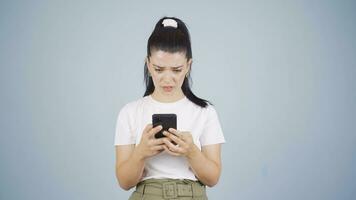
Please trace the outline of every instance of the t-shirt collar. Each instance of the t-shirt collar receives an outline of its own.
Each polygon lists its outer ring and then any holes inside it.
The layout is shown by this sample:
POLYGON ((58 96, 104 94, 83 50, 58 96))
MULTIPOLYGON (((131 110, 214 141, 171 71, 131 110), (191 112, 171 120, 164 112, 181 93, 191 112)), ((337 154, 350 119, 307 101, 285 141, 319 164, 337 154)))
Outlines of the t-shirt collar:
POLYGON ((156 100, 151 96, 153 95, 148 95, 147 97, 149 101, 153 104, 158 106, 169 107, 175 106, 183 104, 188 101, 187 97, 185 96, 181 99, 178 100, 174 102, 161 102, 156 100))

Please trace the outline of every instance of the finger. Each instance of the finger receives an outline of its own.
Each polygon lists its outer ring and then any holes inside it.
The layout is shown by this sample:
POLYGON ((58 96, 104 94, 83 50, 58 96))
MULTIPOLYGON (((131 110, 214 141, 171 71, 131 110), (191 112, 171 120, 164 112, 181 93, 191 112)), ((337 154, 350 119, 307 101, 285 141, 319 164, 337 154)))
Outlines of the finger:
POLYGON ((151 150, 155 151, 159 151, 166 150, 164 149, 165 145, 159 145, 157 146, 153 146, 151 149, 151 150))
POLYGON ((179 134, 179 131, 173 128, 169 128, 168 131, 174 134, 179 134))
POLYGON ((144 134, 147 134, 148 133, 151 128, 152 130, 152 124, 147 124, 143 131, 144 134))
POLYGON ((167 139, 171 140, 168 138, 160 138, 158 139, 153 139, 152 145, 155 145, 153 146, 164 144, 164 140, 167 139))
POLYGON ((180 144, 176 145, 172 144, 172 142, 167 141, 169 140, 164 140, 165 144, 170 151, 171 149, 171 151, 180 153, 181 151, 181 149, 178 145, 180 144))
POLYGON ((178 153, 173 152, 166 146, 164 146, 165 151, 169 154, 175 156, 180 156, 180 154, 178 153))
POLYGON ((152 136, 160 131, 163 127, 160 125, 158 126, 157 126, 148 131, 148 137, 152 137, 152 136))
POLYGON ((184 135, 183 133, 173 128, 169 128, 168 131, 172 133, 178 137, 178 138, 182 139, 184 135))
POLYGON ((158 151, 156 151, 156 154, 158 154, 164 151, 164 149, 158 151))
POLYGON ((143 131, 142 138, 148 138, 149 130, 153 129, 152 128, 152 124, 147 124, 143 131))
POLYGON ((182 146, 186 143, 185 142, 172 133, 165 131, 162 133, 169 138, 177 144, 182 146))

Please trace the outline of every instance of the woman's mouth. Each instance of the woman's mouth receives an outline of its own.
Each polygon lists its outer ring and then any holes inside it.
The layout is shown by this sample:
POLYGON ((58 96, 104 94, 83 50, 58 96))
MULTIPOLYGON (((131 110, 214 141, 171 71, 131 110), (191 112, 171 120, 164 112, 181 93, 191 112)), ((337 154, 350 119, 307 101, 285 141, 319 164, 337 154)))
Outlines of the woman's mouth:
POLYGON ((173 88, 173 86, 163 86, 163 90, 166 92, 171 92, 173 88))

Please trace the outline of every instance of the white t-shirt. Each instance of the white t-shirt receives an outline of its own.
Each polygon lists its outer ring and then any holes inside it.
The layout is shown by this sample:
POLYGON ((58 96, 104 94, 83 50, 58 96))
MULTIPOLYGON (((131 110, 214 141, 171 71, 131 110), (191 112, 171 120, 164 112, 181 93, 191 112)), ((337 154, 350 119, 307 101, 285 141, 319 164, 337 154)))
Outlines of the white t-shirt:
MULTIPOLYGON (((134 144, 138 145, 140 142, 142 133, 147 124, 152 124, 152 114, 175 113, 177 116, 177 131, 187 131, 191 133, 195 144, 200 150, 202 146, 212 144, 225 143, 225 141, 218 117, 217 113, 212 105, 203 108, 195 104, 185 97, 184 98, 172 103, 163 103, 154 99, 149 95, 125 105, 120 111, 117 119, 115 137, 115 145, 123 145, 134 144)), ((182 156, 181 157, 173 156, 164 151, 154 156, 146 159, 143 180, 154 178, 163 178, 184 179, 197 180, 197 179, 192 171, 186 158, 182 156)))

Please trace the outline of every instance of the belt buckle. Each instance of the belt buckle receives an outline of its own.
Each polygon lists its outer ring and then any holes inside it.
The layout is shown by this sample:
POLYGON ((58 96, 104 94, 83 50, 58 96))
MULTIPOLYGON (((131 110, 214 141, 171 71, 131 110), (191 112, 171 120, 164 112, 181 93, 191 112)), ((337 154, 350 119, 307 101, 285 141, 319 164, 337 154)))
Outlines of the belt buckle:
POLYGON ((166 182, 168 183, 163 183, 163 197, 166 199, 172 198, 176 198, 178 197, 177 190, 177 186, 175 182, 166 182))

